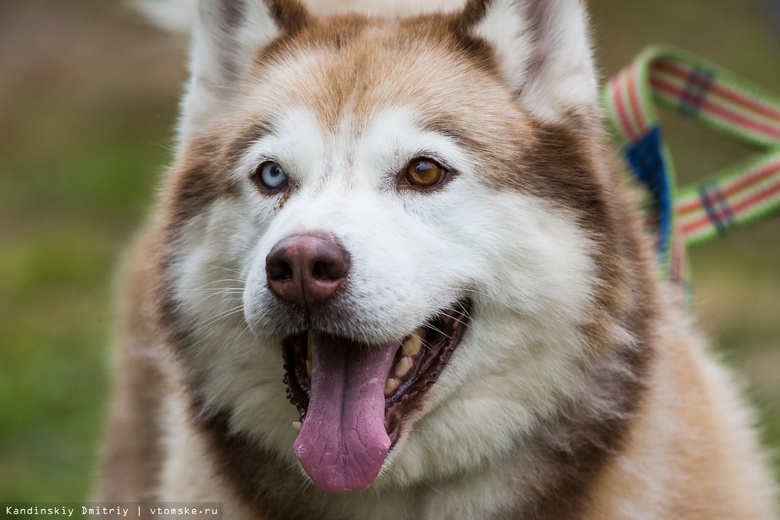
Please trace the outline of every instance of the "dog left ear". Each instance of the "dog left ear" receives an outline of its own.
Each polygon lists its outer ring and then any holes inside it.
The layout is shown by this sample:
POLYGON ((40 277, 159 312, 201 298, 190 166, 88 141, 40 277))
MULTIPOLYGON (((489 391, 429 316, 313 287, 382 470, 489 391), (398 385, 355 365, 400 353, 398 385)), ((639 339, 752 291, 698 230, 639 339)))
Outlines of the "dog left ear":
POLYGON ((456 30, 465 36, 478 38, 488 43, 495 52, 500 69, 505 79, 516 93, 519 104, 542 120, 552 122, 564 121, 573 114, 586 115, 598 107, 597 81, 593 63, 585 9, 583 0, 469 0, 457 19, 456 30))
POLYGON ((295 34, 305 27, 310 20, 309 13, 299 0, 198 0, 198 19, 194 29, 190 64, 191 78, 182 109, 183 117, 179 125, 179 138, 181 142, 205 127, 214 115, 219 113, 227 99, 231 97, 240 86, 241 80, 250 70, 259 51, 275 39, 286 34, 295 34))

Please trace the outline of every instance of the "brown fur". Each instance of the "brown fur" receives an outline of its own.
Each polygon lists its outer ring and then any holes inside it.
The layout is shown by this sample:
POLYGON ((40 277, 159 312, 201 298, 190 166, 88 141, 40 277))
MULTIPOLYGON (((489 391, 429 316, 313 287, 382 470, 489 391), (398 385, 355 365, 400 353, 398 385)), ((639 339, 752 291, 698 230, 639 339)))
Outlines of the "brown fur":
POLYGON ((304 5, 298 0, 293 1, 287 0, 271 0, 266 3, 269 8, 271 16, 284 31, 291 34, 295 34, 310 22, 310 15, 304 5))
POLYGON ((153 501, 156 497, 157 475, 159 474, 163 451, 161 444, 160 404, 166 388, 162 359, 165 355, 156 324, 158 311, 153 293, 154 277, 150 270, 155 267, 147 262, 149 258, 156 258, 159 254, 155 247, 146 245, 137 248, 133 257, 132 268, 126 270, 124 289, 126 301, 125 321, 122 328, 124 340, 116 364, 117 377, 107 435, 111 442, 107 443, 102 455, 102 472, 104 476, 96 493, 98 499, 118 502, 131 501, 153 501))

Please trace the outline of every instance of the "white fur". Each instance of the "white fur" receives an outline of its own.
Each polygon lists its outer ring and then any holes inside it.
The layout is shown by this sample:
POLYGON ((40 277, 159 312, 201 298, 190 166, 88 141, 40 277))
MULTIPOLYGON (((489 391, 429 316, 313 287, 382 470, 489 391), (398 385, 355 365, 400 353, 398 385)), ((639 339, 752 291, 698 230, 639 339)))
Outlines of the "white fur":
MULTIPOLYGON (((468 294, 478 315, 438 382, 429 392, 429 409, 394 448, 377 483, 358 500, 368 509, 352 517, 391 518, 391 488, 455 475, 468 469, 500 465, 520 433, 531 429, 538 418, 550 413, 555 394, 576 394, 580 383, 572 362, 583 354, 579 330, 592 288, 593 270, 589 241, 566 213, 530 196, 495 194, 480 178, 480 163, 449 138, 418 127, 412 109, 398 106, 373 115, 364 133, 353 135, 347 123, 334 133, 322 129, 311 112, 296 106, 280 117, 271 134, 254 143, 235 175, 245 186, 241 200, 217 203, 192 222, 181 247, 177 295, 193 327, 195 339, 195 370, 205 376, 205 392, 214 408, 234 410, 233 427, 271 446, 292 466, 295 410, 285 399, 279 342, 289 331, 273 321, 273 298, 265 284, 264 257, 279 240, 294 233, 323 232, 339 237, 352 256, 350 311, 355 321, 339 325, 366 342, 379 343, 404 337, 445 306, 468 294), (399 193, 394 186, 395 172, 420 154, 444 158, 459 175, 437 194, 399 193), (260 195, 247 179, 255 166, 268 159, 279 161, 298 189, 282 209, 273 210, 278 201, 260 195)), ((484 487, 485 495, 472 504, 457 504, 475 511, 513 495, 488 472, 469 484, 484 487)), ((453 511, 426 512, 426 518, 447 518, 453 511)), ((457 480, 447 493, 460 494, 457 480)), ((359 499, 339 497, 335 502, 359 499)))
MULTIPOLYGON (((418 511, 422 518, 476 517, 508 505, 518 491, 493 472, 474 473, 475 468, 500 467, 520 436, 553 410, 555 396, 577 394, 581 383, 573 364, 582 354, 583 342, 577 327, 584 322, 593 283, 592 245, 562 209, 554 210, 543 200, 515 194, 498 195, 480 178, 482 164, 448 136, 422 129, 414 107, 398 106, 369 114, 360 122, 347 110, 336 129, 325 129, 317 120, 314 107, 278 102, 271 133, 255 141, 233 175, 243 186, 241 198, 217 203, 189 222, 176 267, 177 295, 195 337, 193 370, 202 376, 208 408, 233 410, 232 427, 271 448, 291 466, 297 465, 292 449, 296 411, 285 399, 279 341, 292 332, 274 320, 273 298, 265 284, 265 257, 278 240, 296 233, 323 232, 337 236, 352 255, 349 300, 351 319, 334 331, 376 344, 405 337, 437 312, 468 295, 474 302, 475 320, 436 385, 428 392, 428 407, 410 421, 408 429, 390 455, 381 474, 369 492, 330 498, 344 518, 396 518, 399 508, 410 508, 396 488, 447 478, 451 482, 430 492, 448 496, 451 507, 418 511), (412 159, 422 155, 440 160, 458 174, 441 191, 425 194, 395 189, 395 175, 412 159), (249 180, 251 172, 266 159, 280 162, 297 189, 280 210, 280 199, 261 196, 249 180), (454 477, 464 472, 471 474, 467 481, 454 477)), ((183 142, 215 122, 230 90, 222 87, 221 59, 241 59, 274 33, 274 28, 255 20, 248 23, 262 37, 247 40, 239 34, 232 54, 225 54, 226 37, 203 22, 196 29, 192 66, 194 76, 185 101, 180 137, 183 142)), ((529 50, 522 19, 506 11, 517 7, 499 2, 479 30, 504 35, 498 42, 499 51, 526 56, 529 50)), ((542 103, 536 103, 543 116, 557 117, 542 103)), ((550 96, 571 94, 569 84, 550 96)), ((183 499, 178 485, 169 498, 183 499)), ((510 80, 532 85, 516 73, 510 80)), ((523 64, 515 59, 510 68, 521 70, 523 64)), ((168 471, 171 481, 178 470, 168 471)))
MULTIPOLYGON (((481 178, 483 159, 471 155, 450 137, 424 129, 417 118, 419 107, 391 106, 358 119, 346 108, 338 125, 326 128, 317 121, 316 108, 299 103, 276 102, 270 132, 252 144, 233 175, 242 187, 240 198, 216 202, 187 224, 174 270, 176 297, 194 338, 192 369, 202 377, 208 409, 232 410, 232 427, 272 449, 291 467, 298 466, 293 452, 295 408, 286 401, 279 341, 294 331, 275 320, 274 299, 265 283, 265 257, 279 240, 296 233, 322 232, 334 235, 346 246, 352 259, 347 300, 350 315, 332 331, 374 344, 402 338, 440 311, 467 295, 474 301, 474 317, 467 334, 435 386, 428 392, 426 409, 407 418, 407 427, 370 491, 328 498, 343 518, 393 519, 410 507, 400 489, 429 481, 449 482, 430 490, 437 505, 413 513, 428 519, 480 516, 508 505, 517 492, 514 483, 501 480, 499 469, 519 437, 553 410, 555 396, 580 394, 583 382, 573 362, 581 357, 584 342, 580 334, 595 277, 591 243, 569 214, 529 195, 498 194, 481 178), (457 174, 443 189, 427 194, 396 189, 396 173, 417 156, 435 157, 457 174), (261 196, 249 179, 253 170, 267 159, 280 163, 296 188, 282 208, 281 197, 261 196)), ((214 11, 206 11, 196 30, 192 61, 193 78, 184 102, 180 137, 183 142, 215 122, 229 119, 218 115, 233 94, 226 84, 221 59, 243 60, 276 32, 258 9, 244 26, 248 29, 229 36, 214 28, 214 11)), ((532 43, 515 5, 499 0, 477 31, 490 39, 507 63, 507 77, 526 91, 521 100, 539 117, 558 119, 561 96, 577 104, 589 85, 580 77, 557 78, 567 61, 545 67, 540 81, 564 83, 546 91, 522 73, 532 43)), ((163 474, 169 499, 184 500, 187 491, 174 483, 184 466, 201 458, 196 455, 176 455, 163 474)), ((590 71, 587 52, 574 48, 584 36, 584 21, 564 20, 575 27, 554 51, 577 53, 572 59, 586 59, 583 75, 590 71)), ((266 105, 276 94, 268 87, 258 87, 240 105, 266 105)), ((580 14, 577 2, 570 2, 554 11, 564 18, 580 14)), ((182 414, 172 413, 172 431, 192 429, 182 414)))

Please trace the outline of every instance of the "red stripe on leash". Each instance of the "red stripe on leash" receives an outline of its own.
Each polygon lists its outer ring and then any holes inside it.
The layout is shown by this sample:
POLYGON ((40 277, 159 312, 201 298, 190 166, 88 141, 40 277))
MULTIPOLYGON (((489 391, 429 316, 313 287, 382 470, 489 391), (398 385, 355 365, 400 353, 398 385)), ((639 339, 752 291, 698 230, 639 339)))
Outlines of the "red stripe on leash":
MULTIPOLYGON (((726 121, 742 128, 756 133, 763 134, 774 139, 780 139, 780 126, 776 127, 758 122, 747 117, 732 111, 716 103, 709 99, 705 99, 701 105, 701 110, 708 112, 726 121)), ((677 98, 681 98, 683 94, 683 89, 661 78, 655 77, 651 77, 651 83, 654 88, 677 98)))
MULTIPOLYGON (((780 161, 769 165, 749 175, 740 178, 732 184, 724 186, 721 190, 722 195, 727 197, 752 185, 777 172, 780 168, 780 161)), ((683 216, 701 208, 701 202, 697 197, 696 199, 680 205, 677 211, 678 215, 683 216)))
MULTIPOLYGON (((780 111, 769 106, 728 87, 716 81, 710 87, 710 91, 725 99, 726 99, 769 118, 780 119, 780 111)), ((690 76, 690 70, 678 64, 667 60, 661 59, 653 63, 652 68, 668 73, 684 80, 690 76)))
POLYGON ((627 114, 626 108, 624 102, 621 88, 624 72, 615 79, 612 83, 612 94, 617 116, 625 134, 632 143, 636 141, 637 135, 632 126, 627 114))
MULTIPOLYGON (((743 211, 772 197, 780 195, 780 182, 769 185, 766 189, 730 206, 733 213, 737 215, 743 211)), ((680 231, 686 236, 694 233, 702 228, 711 225, 710 217, 706 216, 680 227, 680 231)))

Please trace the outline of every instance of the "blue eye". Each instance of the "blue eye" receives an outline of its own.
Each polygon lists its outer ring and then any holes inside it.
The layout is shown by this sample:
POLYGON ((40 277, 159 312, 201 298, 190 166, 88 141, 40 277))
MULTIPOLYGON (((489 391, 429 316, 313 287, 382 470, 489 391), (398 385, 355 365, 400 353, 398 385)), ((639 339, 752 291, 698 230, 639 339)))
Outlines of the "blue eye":
POLYGON ((282 168, 278 163, 270 161, 266 161, 259 166, 256 171, 254 177, 263 187, 269 190, 277 190, 283 187, 287 184, 288 180, 287 176, 282 168))

